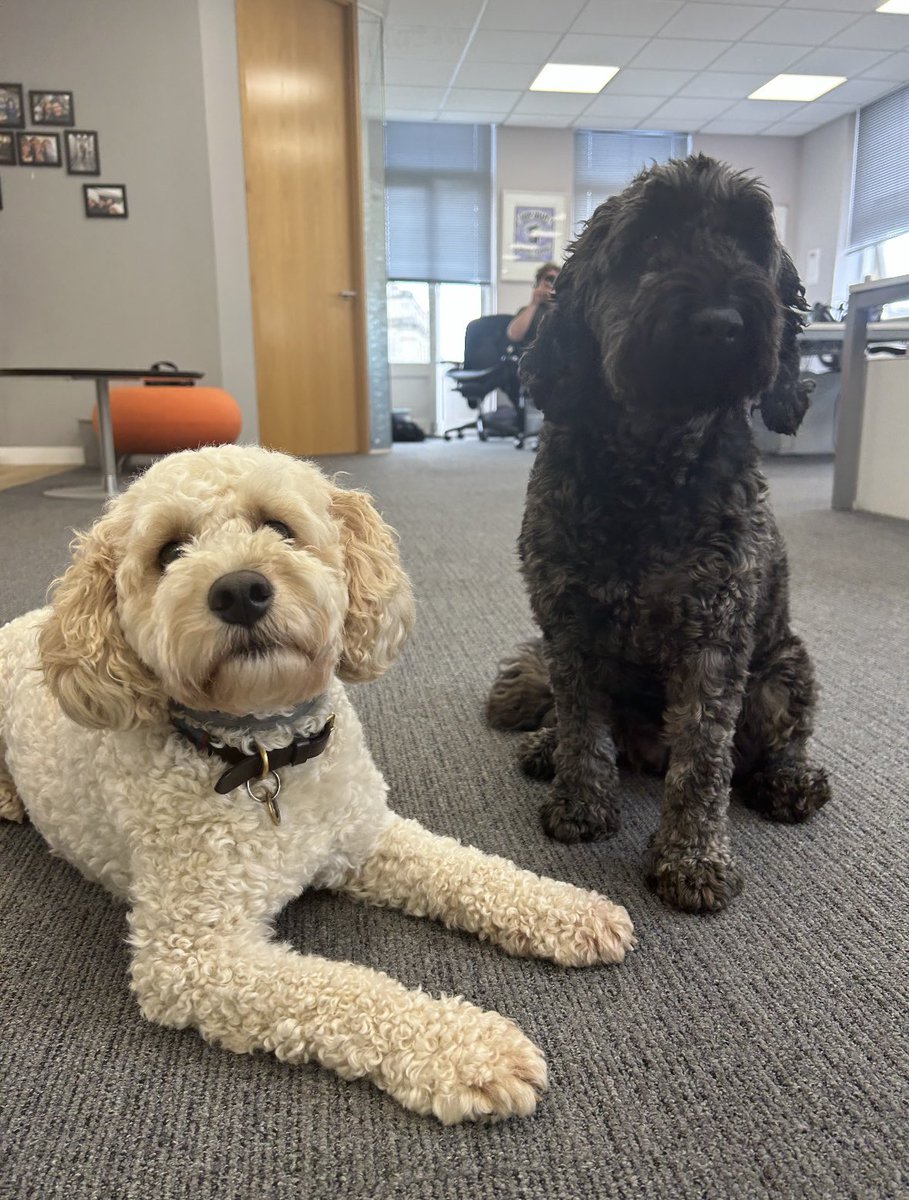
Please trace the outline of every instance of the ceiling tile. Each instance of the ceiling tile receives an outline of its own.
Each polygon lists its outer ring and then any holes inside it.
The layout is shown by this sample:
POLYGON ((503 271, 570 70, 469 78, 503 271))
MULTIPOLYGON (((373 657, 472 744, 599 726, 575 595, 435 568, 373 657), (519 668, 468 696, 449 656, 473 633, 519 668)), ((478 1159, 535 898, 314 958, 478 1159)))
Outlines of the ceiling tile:
POLYGON ((909 82, 909 52, 897 52, 883 59, 873 67, 862 72, 862 76, 866 78, 879 79, 897 83, 909 82))
POLYGON ((730 108, 730 101, 721 99, 685 98, 674 97, 668 100, 661 107, 651 114, 652 120, 674 123, 700 122, 717 118, 730 108))
POLYGON ((727 39, 731 41, 739 38, 768 16, 768 8, 742 4, 686 3, 679 12, 660 30, 661 36, 718 40, 727 39))
POLYGON ((386 85, 418 86, 438 86, 441 82, 448 83, 455 67, 451 62, 440 62, 415 58, 387 58, 384 65, 385 81, 386 85))
POLYGON ((566 63, 577 63, 600 65, 625 66, 646 44, 647 39, 575 34, 571 33, 561 39, 550 56, 551 61, 566 63))
POLYGON ((446 0, 389 0, 385 20, 386 28, 397 26, 411 26, 471 29, 481 7, 481 0, 459 0, 455 5, 446 0))
POLYGON ((614 131, 646 127, 646 121, 633 118, 590 116, 584 114, 573 122, 574 128, 599 131, 614 131))
MULTIPOLYGON (((482 17, 479 29, 564 32, 584 7, 586 0, 562 0, 556 5, 550 0, 489 0, 482 17)), ((450 4, 450 0, 446 0, 450 7, 457 7, 450 4)))
POLYGON ((855 21, 855 14, 837 13, 821 10, 787 8, 775 11, 745 35, 745 40, 767 43, 815 46, 826 41, 855 21))
POLYGON ((518 100, 514 107, 514 113, 527 115, 535 113, 551 115, 563 114, 567 117, 577 116, 589 105, 591 98, 589 94, 565 93, 528 92, 518 100))
POLYGON ((747 72, 766 71, 772 74, 785 71, 792 62, 804 54, 804 49, 800 46, 788 46, 759 43, 742 43, 729 49, 711 64, 711 69, 722 71, 740 71, 747 72))
POLYGON ((531 115, 513 113, 506 117, 504 124, 508 126, 514 126, 567 128, 571 123, 571 119, 565 116, 549 116, 541 114, 531 115))
POLYGON ((810 73, 845 76, 849 78, 862 72, 879 62, 885 57, 882 51, 825 46, 811 51, 792 65, 793 69, 799 73, 810 73))
POLYGON ((827 11, 836 11, 851 12, 859 15, 874 11, 882 0, 786 0, 789 7, 808 9, 823 9, 827 11))
POLYGON ((442 87, 433 88, 425 87, 392 86, 386 88, 386 105, 388 109, 406 109, 410 108, 426 110, 441 105, 446 89, 442 87))
POLYGON ((740 135, 745 136, 756 136, 762 133, 768 126, 764 123, 757 123, 745 121, 734 121, 724 118, 711 122, 701 125, 700 132, 708 134, 740 135))
POLYGON ((650 114, 666 101, 664 97, 656 96, 627 96, 602 93, 593 100, 583 115, 614 118, 632 118, 639 119, 650 114))
POLYGON ((810 111, 811 115, 818 118, 818 124, 826 122, 855 112, 857 106, 823 101, 816 101, 807 106, 806 111, 810 111))
POLYGON ((719 98, 732 100, 746 98, 748 94, 767 82, 767 73, 753 74, 718 72, 708 70, 694 77, 689 84, 685 85, 678 93, 680 97, 692 97, 719 98))
POLYGON ((493 83, 505 89, 526 90, 539 72, 539 64, 501 63, 497 64, 481 63, 464 63, 460 69, 454 82, 455 86, 468 88, 477 87, 488 87, 493 83))
POLYGON ((804 108, 804 102, 749 100, 745 99, 732 107, 724 114, 726 119, 740 121, 774 123, 804 108))
POLYGON ((438 112, 437 121, 449 123, 458 123, 471 125, 476 124, 503 124, 508 115, 508 111, 498 111, 491 110, 484 112, 453 110, 446 108, 438 112))
POLYGON ((661 30, 662 26, 684 6, 676 0, 637 0, 633 3, 605 4, 600 0, 591 0, 570 28, 573 33, 611 34, 637 36, 652 36, 661 30))
POLYGON ((692 72, 669 70, 645 70, 632 67, 621 71, 606 87, 601 94, 658 96, 665 97, 671 96, 681 87, 691 81, 694 76, 692 72))
POLYGON ((399 58, 410 57, 456 62, 460 59, 465 47, 468 31, 456 29, 409 27, 388 27, 385 31, 384 41, 385 55, 390 58, 399 58))
POLYGON ((559 40, 557 34, 546 32, 509 32, 479 29, 471 41, 465 61, 496 63, 504 62, 517 63, 539 62, 544 63, 559 40))
POLYGON ((457 109, 465 111, 510 111, 522 95, 521 91, 512 91, 488 89, 471 89, 454 87, 450 90, 445 101, 446 108, 457 109))
POLYGON ((909 47, 909 19, 905 16, 879 13, 860 18, 847 29, 830 39, 830 45, 883 50, 903 50, 909 47))
POLYGON ((633 65, 640 68, 702 69, 711 63, 730 47, 732 43, 720 41, 703 41, 665 38, 653 38, 635 58, 633 65))
POLYGON ((824 99, 834 103, 855 105, 859 106, 884 95, 890 90, 891 85, 885 81, 868 79, 850 80, 829 92, 825 94, 824 99))

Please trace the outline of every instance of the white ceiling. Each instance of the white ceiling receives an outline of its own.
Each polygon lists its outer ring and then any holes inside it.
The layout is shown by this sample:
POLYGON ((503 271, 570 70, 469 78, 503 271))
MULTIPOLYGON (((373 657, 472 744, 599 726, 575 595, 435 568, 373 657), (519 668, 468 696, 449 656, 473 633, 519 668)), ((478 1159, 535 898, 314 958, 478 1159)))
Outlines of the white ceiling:
POLYGON ((681 0, 363 0, 367 6, 385 13, 386 117, 392 120, 444 121, 569 128, 642 129, 713 133, 799 136, 909 82, 909 17, 874 12, 879 0, 715 0, 688 3, 681 0), (529 92, 528 87, 546 61, 618 66, 622 69, 598 95, 529 92), (812 103, 747 100, 747 95, 779 72, 845 75, 849 81, 812 103))

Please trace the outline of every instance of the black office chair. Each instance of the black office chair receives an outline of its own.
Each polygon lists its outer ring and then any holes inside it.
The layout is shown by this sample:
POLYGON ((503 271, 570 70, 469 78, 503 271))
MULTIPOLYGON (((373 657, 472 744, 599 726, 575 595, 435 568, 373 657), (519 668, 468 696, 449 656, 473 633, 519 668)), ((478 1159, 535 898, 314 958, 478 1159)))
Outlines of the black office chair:
POLYGON ((513 437, 520 448, 524 443, 523 407, 518 374, 518 357, 512 350, 506 334, 507 327, 513 318, 511 314, 495 314, 478 318, 466 325, 464 361, 448 370, 445 374, 455 382, 455 388, 477 412, 476 420, 443 431, 443 438, 448 441, 453 433, 461 440, 465 430, 476 429, 480 440, 485 441, 492 436, 513 437), (485 414, 480 407, 488 394, 501 389, 512 403, 509 407, 502 406, 485 414))

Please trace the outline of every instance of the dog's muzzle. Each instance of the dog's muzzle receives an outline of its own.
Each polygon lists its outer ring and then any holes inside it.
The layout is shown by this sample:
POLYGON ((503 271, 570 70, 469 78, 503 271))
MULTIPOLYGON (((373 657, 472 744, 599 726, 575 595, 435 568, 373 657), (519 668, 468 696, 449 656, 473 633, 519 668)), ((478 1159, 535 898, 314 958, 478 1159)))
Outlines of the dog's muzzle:
POLYGON ((240 570, 223 575, 212 584, 208 594, 208 607, 213 614, 227 624, 251 628, 269 612, 274 595, 274 588, 265 576, 258 572, 250 570, 240 570))
POLYGON ((699 350, 712 356, 728 357, 737 355, 741 350, 744 340, 744 321, 740 312, 734 307, 714 307, 697 310, 690 318, 690 331, 695 345, 699 350))

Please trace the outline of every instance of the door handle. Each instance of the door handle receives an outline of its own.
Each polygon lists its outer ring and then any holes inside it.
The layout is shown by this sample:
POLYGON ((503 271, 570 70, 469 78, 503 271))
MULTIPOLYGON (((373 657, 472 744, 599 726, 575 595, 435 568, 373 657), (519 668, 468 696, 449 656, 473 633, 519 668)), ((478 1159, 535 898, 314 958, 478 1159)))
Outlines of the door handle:
POLYGON ((347 299, 352 299, 357 297, 357 291, 344 290, 339 292, 339 297, 347 299))

